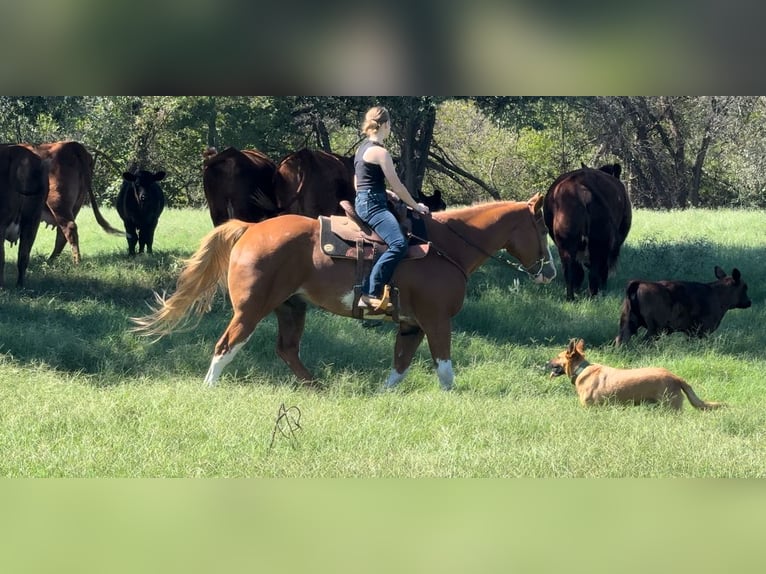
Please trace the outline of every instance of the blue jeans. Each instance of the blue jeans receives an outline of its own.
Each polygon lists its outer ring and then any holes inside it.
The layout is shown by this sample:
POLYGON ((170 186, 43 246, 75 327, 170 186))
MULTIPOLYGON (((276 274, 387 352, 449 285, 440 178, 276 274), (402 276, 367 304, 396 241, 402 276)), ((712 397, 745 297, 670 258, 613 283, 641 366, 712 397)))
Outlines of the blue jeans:
POLYGON ((387 196, 385 192, 375 192, 367 190, 359 190, 356 195, 355 208, 358 215, 364 221, 388 244, 388 250, 383 253, 374 264, 369 277, 362 286, 362 293, 376 297, 380 297, 386 284, 390 285, 391 279, 398 264, 406 255, 408 247, 408 242, 401 230, 395 215, 387 207, 387 196))

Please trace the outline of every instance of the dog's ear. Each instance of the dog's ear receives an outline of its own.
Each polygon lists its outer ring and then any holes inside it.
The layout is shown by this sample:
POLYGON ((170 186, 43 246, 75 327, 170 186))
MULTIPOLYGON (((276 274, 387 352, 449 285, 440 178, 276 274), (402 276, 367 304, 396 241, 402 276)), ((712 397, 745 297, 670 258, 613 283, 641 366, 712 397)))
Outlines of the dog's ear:
POLYGON ((570 355, 575 352, 577 341, 576 339, 571 339, 569 343, 566 351, 568 355, 570 355))
POLYGON ((584 354, 585 344, 584 340, 583 339, 579 339, 576 344, 575 347, 576 351, 580 354, 584 354))

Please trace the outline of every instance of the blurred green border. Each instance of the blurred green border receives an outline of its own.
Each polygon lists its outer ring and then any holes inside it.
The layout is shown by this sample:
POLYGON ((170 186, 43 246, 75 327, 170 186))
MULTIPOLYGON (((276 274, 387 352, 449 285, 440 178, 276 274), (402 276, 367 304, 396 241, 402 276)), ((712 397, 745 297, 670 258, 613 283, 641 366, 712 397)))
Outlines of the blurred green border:
POLYGON ((265 572, 448 573, 527 572, 717 572, 736 573, 762 571, 763 561, 760 543, 765 524, 766 498, 761 480, 358 480, 162 480, 4 480, 0 494, 3 519, 0 534, 0 564, 5 572, 265 572))

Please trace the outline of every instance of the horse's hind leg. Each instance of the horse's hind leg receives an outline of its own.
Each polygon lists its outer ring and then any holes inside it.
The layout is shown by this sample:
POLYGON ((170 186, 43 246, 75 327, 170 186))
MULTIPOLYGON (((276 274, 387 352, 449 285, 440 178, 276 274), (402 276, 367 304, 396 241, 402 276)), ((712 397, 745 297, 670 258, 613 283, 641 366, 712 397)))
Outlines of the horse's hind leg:
POLYGON ((307 304, 298 297, 292 297, 274 310, 278 321, 278 336, 276 352, 299 379, 312 384, 315 380, 313 376, 306 368, 300 358, 300 343, 304 330, 307 304))
POLYGON ((236 312, 224 333, 215 346, 214 354, 208 371, 204 381, 208 386, 215 386, 223 370, 234 358, 241 349, 248 341, 260 319, 254 321, 245 319, 244 315, 240 312, 236 312))
POLYGON ((424 337, 425 333, 417 326, 404 323, 400 323, 395 345, 394 360, 394 366, 385 385, 385 389, 393 389, 404 379, 411 364, 413 357, 424 337))

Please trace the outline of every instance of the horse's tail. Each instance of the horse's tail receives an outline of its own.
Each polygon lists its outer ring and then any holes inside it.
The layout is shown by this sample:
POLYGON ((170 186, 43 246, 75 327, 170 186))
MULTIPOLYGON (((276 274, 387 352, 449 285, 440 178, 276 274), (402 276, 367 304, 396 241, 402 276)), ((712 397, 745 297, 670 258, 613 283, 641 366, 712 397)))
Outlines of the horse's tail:
POLYGON ((706 410, 715 409, 727 406, 723 403, 705 401, 698 397, 689 384, 684 381, 680 381, 681 388, 686 395, 691 404, 697 409, 706 410))
POLYGON ((185 262, 185 266, 178 279, 175 293, 168 299, 155 292, 156 306, 150 315, 130 320, 137 325, 131 330, 146 336, 156 336, 160 338, 176 329, 191 314, 200 316, 209 311, 218 288, 225 288, 226 279, 231 251, 251 224, 238 220, 231 220, 215 228, 204 237, 196 253, 185 262))

